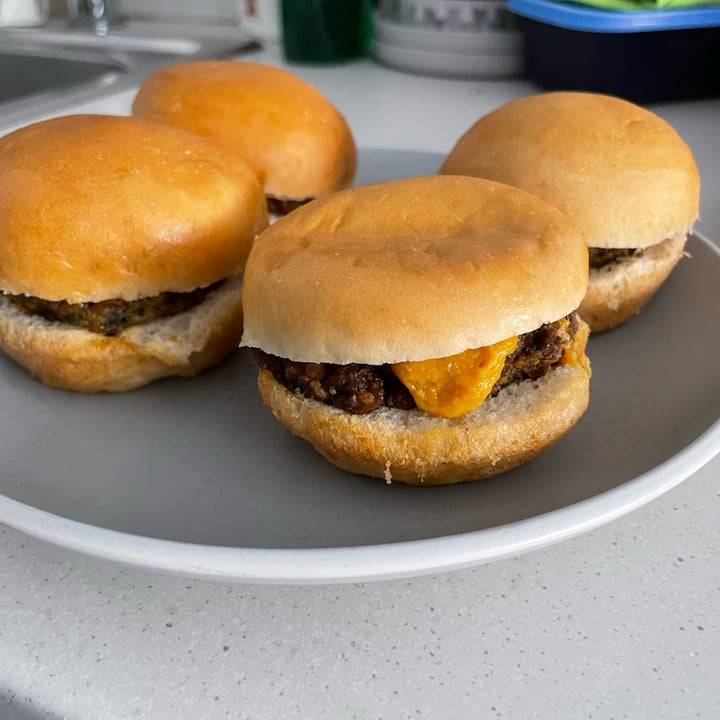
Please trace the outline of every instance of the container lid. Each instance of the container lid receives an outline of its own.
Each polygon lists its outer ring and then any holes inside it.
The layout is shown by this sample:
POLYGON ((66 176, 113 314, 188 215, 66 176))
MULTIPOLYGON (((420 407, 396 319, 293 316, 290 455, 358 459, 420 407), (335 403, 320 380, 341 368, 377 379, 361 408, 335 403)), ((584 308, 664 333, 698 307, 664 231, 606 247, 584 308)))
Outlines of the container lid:
POLYGON ((627 11, 608 10, 549 0, 508 0, 508 8, 518 15, 549 24, 569 29, 607 33, 646 32, 720 26, 720 7, 704 7, 627 11))

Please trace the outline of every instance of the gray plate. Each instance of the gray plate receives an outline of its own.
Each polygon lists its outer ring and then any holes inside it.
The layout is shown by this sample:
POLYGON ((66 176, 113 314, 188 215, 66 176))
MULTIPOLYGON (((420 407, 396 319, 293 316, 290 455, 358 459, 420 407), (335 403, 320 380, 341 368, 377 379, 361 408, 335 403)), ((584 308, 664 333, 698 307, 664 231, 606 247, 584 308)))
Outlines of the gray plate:
MULTIPOLYGON (((658 496, 708 461, 720 447, 719 302, 720 264, 717 250, 701 239, 691 238, 687 247, 693 258, 683 260, 658 294, 637 318, 619 329, 590 339, 588 351, 593 369, 591 406, 577 426, 547 453, 515 471, 481 483, 435 488, 413 488, 346 474, 329 465, 304 442, 290 435, 261 403, 256 388, 256 371, 242 349, 221 366, 194 380, 164 380, 129 394, 84 396, 43 387, 6 357, 0 359, 0 521, 47 540, 116 561, 188 574, 246 581, 319 582, 395 577, 464 566, 526 551, 598 526, 658 496)), ((368 150, 361 153, 361 182, 437 171, 439 156, 426 153, 368 150)))

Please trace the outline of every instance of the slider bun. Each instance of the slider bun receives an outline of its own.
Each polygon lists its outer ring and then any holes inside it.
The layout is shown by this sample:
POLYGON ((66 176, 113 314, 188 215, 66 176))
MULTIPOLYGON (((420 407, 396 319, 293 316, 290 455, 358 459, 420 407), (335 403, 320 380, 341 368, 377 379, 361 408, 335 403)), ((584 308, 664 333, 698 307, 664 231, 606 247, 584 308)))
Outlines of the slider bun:
POLYGON ((539 94, 511 101, 477 121, 460 139, 442 166, 441 173, 472 175, 514 185, 543 198, 570 216, 584 232, 589 246, 603 248, 646 248, 669 238, 684 239, 698 216, 700 183, 698 169, 688 146, 667 122, 651 112, 622 99, 590 93, 558 92, 539 94))
POLYGON ((247 62, 214 60, 175 64, 157 70, 144 81, 134 101, 132 111, 135 116, 183 128, 212 139, 246 160, 260 178, 267 195, 283 199, 301 200, 327 194, 350 185, 356 169, 356 148, 350 131, 344 119, 329 101, 315 88, 289 72, 270 66, 247 62))
POLYGON ((0 139, 0 291, 74 303, 112 299, 133 300, 167 291, 186 292, 238 273, 244 266, 253 239, 267 223, 266 199, 256 178, 245 162, 226 163, 226 153, 206 140, 180 130, 132 118, 74 114, 29 125, 0 139))
POLYGON ((615 327, 625 322, 638 312, 659 288, 667 278, 684 253, 685 238, 674 238, 651 246, 645 249, 641 255, 622 259, 618 262, 609 264, 597 269, 590 268, 588 290, 580 306, 580 314, 590 326, 593 332, 601 332, 615 327))
POLYGON ((213 292, 201 303, 189 311, 174 316, 130 327, 117 336, 109 337, 62 323, 52 322, 21 312, 0 294, 0 347, 41 381, 54 387, 81 392, 124 391, 139 387, 159 378, 171 376, 192 376, 217 363, 235 349, 242 333, 242 280, 239 274, 213 292))
POLYGON ((512 101, 479 120, 460 139, 440 170, 503 181, 535 194, 567 214, 582 230, 590 248, 643 248, 645 252, 599 269, 590 269, 587 294, 579 311, 594 333, 610 329, 632 318, 660 287, 682 255, 685 240, 699 213, 700 176, 690 149, 670 125, 652 112, 619 98, 587 93, 560 92, 540 94, 512 101))
POLYGON ((590 370, 584 350, 588 334, 588 327, 582 322, 575 338, 575 351, 580 361, 552 368, 541 380, 528 380, 508 386, 471 413, 452 419, 434 417, 418 410, 405 411, 385 407, 366 415, 355 415, 291 393, 276 381, 268 371, 261 371, 258 382, 262 397, 278 419, 295 434, 308 441, 329 461, 347 471, 412 484, 435 485, 482 479, 506 471, 530 460, 561 438, 581 417, 588 405, 590 370))
POLYGON ((583 238, 563 214, 533 195, 502 184, 469 177, 437 176, 404 179, 349 189, 307 204, 270 226, 255 242, 246 267, 244 286, 245 332, 242 343, 294 361, 379 364, 448 356, 536 329, 577 309, 587 286, 587 252, 583 238))

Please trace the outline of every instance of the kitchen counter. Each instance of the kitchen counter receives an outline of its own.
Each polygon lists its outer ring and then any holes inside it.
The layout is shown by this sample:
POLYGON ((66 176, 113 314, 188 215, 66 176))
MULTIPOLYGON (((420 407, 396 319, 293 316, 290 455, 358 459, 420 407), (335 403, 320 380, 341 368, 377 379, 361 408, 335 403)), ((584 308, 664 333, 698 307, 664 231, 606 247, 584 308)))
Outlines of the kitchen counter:
MULTIPOLYGON (((295 586, 225 584, 157 573, 102 561, 36 540, 0 525, 0 719, 63 718, 70 720, 213 718, 261 719, 278 718, 536 718, 552 720, 563 718, 720 718, 720 624, 716 608, 720 584, 720 457, 715 458, 684 482, 655 501, 610 524, 560 544, 486 565, 419 578, 347 585, 295 586)), ((346 115, 360 147, 422 149, 444 153, 477 117, 508 99, 536 90, 523 82, 439 81, 386 70, 366 60, 338 67, 292 67, 295 72, 317 85, 346 115)), ((671 121, 694 149, 703 179, 701 234, 720 243, 720 100, 662 105, 654 109, 671 121)), ((76 107, 75 111, 127 113, 134 93, 126 91, 76 107)), ((242 57, 280 64, 273 49, 242 57)))

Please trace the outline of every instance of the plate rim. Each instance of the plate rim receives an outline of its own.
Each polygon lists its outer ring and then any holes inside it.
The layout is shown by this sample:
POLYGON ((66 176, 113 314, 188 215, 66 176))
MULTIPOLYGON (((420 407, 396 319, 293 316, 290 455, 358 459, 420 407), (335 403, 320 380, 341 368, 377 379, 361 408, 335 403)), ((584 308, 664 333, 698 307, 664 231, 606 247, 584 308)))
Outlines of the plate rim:
POLYGON ((0 495, 0 522, 37 539, 93 557, 151 570, 204 579, 270 584, 319 584, 352 583, 413 577, 466 568, 524 554, 580 535, 612 522, 668 492, 708 463, 720 450, 720 418, 689 445, 659 465, 623 484, 592 497, 543 514, 495 527, 440 537, 369 545, 326 548, 250 548, 204 545, 144 536, 113 530, 66 518, 0 495))

